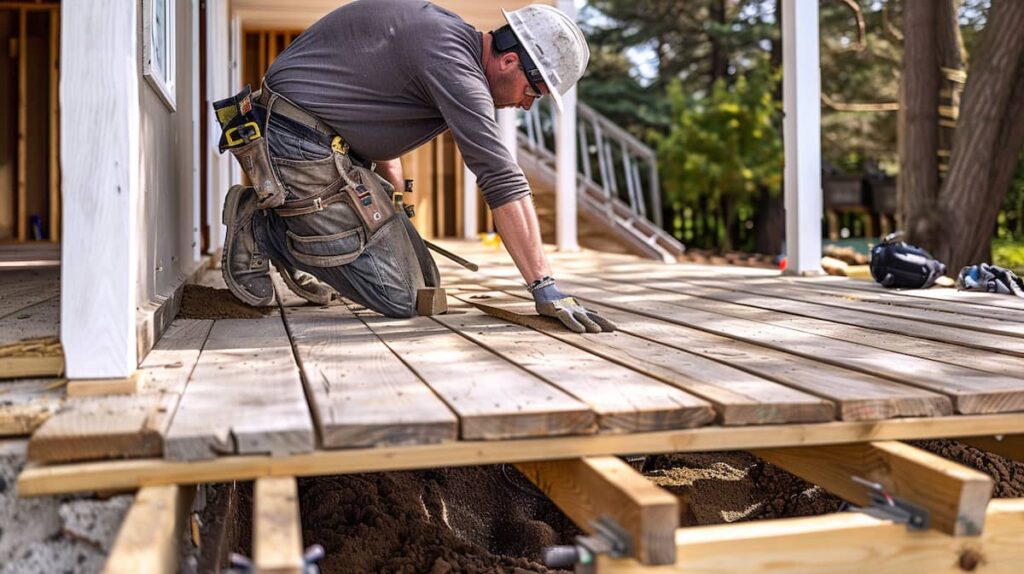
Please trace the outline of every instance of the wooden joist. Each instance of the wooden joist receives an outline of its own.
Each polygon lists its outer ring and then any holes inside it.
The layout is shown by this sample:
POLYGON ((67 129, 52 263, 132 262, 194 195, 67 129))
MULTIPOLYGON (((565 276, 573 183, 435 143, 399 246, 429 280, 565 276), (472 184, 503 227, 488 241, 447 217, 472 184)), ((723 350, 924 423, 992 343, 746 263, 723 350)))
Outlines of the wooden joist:
POLYGON ((732 425, 827 421, 833 418, 835 406, 830 402, 704 357, 635 336, 623 331, 598 334, 577 334, 569 332, 557 320, 537 315, 533 304, 501 292, 465 293, 458 296, 459 300, 470 304, 493 316, 541 331, 550 336, 626 367, 642 372, 707 400, 713 403, 719 424, 732 425))
POLYGON ((302 574, 304 570, 302 535, 296 481, 294 477, 274 477, 257 479, 254 486, 253 535, 252 543, 254 571, 263 574, 302 574))
POLYGON ((140 389, 138 393, 129 396, 84 397, 67 401, 64 408, 39 428, 29 440, 28 460, 45 462, 92 460, 110 457, 120 458, 161 456, 164 438, 177 405, 212 325, 212 321, 179 320, 174 322, 154 349, 145 359, 138 370, 140 389))
POLYGON ((1024 556, 1024 499, 997 499, 990 502, 986 518, 986 529, 979 537, 967 539, 949 536, 934 530, 909 533, 904 525, 858 513, 844 513, 806 518, 794 518, 678 529, 676 536, 677 558, 675 565, 655 568, 641 564, 635 560, 599 557, 596 570, 604 574, 649 574, 687 572, 699 572, 703 574, 733 574, 739 572, 770 572, 774 574, 863 574, 867 571, 876 574, 894 574, 908 572, 922 572, 941 574, 959 574, 972 571, 1007 574, 1019 572, 1024 556))
POLYGON ((458 416, 460 423, 460 438, 469 440, 537 437, 573 434, 590 434, 597 431, 596 414, 585 404, 569 394, 427 317, 394 320, 363 312, 360 316, 364 322, 409 368, 413 369, 458 416))
POLYGON ((285 307, 284 318, 290 332, 298 362, 303 372, 311 408, 324 448, 334 448, 400 444, 431 443, 457 440, 459 421, 444 402, 370 330, 343 305, 326 308, 285 307))
POLYGON ((601 431, 634 432, 700 426, 713 421, 714 411, 709 402, 653 378, 613 363, 531 329, 512 324, 488 315, 465 304, 451 300, 448 306, 461 312, 434 317, 437 321, 576 397, 596 413, 601 431))
POLYGON ((866 487, 854 481, 853 476, 880 484, 886 492, 914 503, 928 510, 931 518, 931 527, 953 536, 972 536, 981 534, 984 527, 985 513, 993 488, 993 481, 988 475, 904 443, 892 441, 878 441, 869 443, 815 447, 797 447, 753 450, 754 454, 859 506, 868 506, 870 501, 866 487))
POLYGON ((615 454, 686 452, 721 450, 745 450, 802 445, 829 445, 884 440, 905 440, 1024 433, 1024 418, 1018 414, 914 418, 857 422, 839 422, 772 426, 708 427, 633 434, 610 434, 496 441, 464 441, 436 444, 322 451, 284 457, 258 456, 235 456, 203 461, 179 462, 154 459, 84 463, 55 466, 31 465, 18 477, 18 493, 27 496, 117 488, 135 488, 145 484, 188 484, 253 479, 266 476, 310 476, 520 462, 615 454))
POLYGON ((595 530, 594 523, 605 517, 612 519, 630 535, 634 557, 642 564, 658 565, 674 563, 676 558, 675 532, 679 525, 679 501, 674 495, 652 483, 622 460, 616 457, 602 456, 544 462, 517 463, 516 468, 558 505, 560 509, 584 531, 592 534, 595 530))
POLYGON ((212 458, 220 454, 270 453, 279 456, 312 451, 315 446, 314 428, 290 342, 280 315, 251 320, 229 319, 215 322, 175 414, 164 443, 164 458, 183 460, 212 458))
POLYGON ((139 491, 121 526, 119 533, 103 570, 104 574, 166 573, 172 574, 178 571, 178 559, 180 552, 180 542, 184 526, 185 515, 191 502, 190 494, 194 489, 172 485, 142 487, 139 491))

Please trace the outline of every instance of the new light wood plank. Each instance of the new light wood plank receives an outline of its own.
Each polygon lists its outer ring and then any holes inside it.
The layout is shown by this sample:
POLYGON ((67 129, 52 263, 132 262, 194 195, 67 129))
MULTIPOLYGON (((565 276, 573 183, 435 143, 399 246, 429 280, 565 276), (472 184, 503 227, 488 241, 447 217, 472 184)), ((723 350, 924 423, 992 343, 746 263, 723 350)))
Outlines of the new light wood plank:
POLYGON ((695 286, 688 286, 685 293, 737 305, 720 305, 696 301, 703 309, 726 314, 735 317, 763 322, 868 346, 1012 377, 1018 377, 1022 374, 1020 358, 1005 354, 894 333, 881 332, 870 328, 872 321, 867 319, 862 326, 833 322, 833 312, 799 302, 695 286))
POLYGON ((140 374, 137 370, 130 377, 122 379, 93 379, 69 381, 66 388, 66 393, 69 398, 76 398, 92 396, 123 395, 135 394, 140 388, 140 374))
POLYGON ((832 419, 836 407, 830 402, 706 358, 622 332, 581 335, 569 332, 557 320, 537 315, 531 303, 500 292, 491 292, 456 297, 492 315, 537 330, 583 350, 661 380, 713 403, 719 424, 731 425, 826 421, 832 419))
POLYGON ((382 342, 344 306, 333 306, 326 309, 301 307, 285 308, 284 315, 305 380, 312 410, 323 445, 327 448, 424 443, 456 440, 458 436, 458 420, 448 407, 382 342))
MULTIPOLYGON (((952 412, 952 402, 943 395, 894 382, 877 376, 819 362, 811 358, 805 358, 657 319, 590 303, 587 305, 616 323, 619 332, 627 333, 651 342, 702 356, 716 361, 832 401, 835 405, 835 417, 843 420, 867 420, 906 416, 941 416, 952 412)), ((492 283, 508 289, 509 282, 493 279, 492 283)), ((668 316, 679 311, 670 309, 668 316)), ((595 336, 603 339, 606 334, 595 336)))
POLYGON ((189 484, 253 479, 266 476, 308 476, 506 463, 618 454, 744 450, 801 445, 805 446, 856 443, 878 440, 908 440, 1024 433, 1024 418, 1017 414, 1005 414, 784 425, 723 427, 719 426, 628 434, 607 434, 498 441, 460 441, 426 445, 390 446, 367 449, 320 450, 316 452, 285 457, 259 456, 238 456, 187 462, 150 459, 41 466, 32 463, 19 476, 17 488, 21 497, 102 489, 130 489, 145 484, 189 484))
POLYGON ((596 414, 583 402, 427 317, 395 320, 364 312, 359 314, 365 324, 407 365, 416 372, 459 417, 462 439, 500 439, 593 433, 597 431, 596 414))
POLYGON ((174 322, 138 369, 140 388, 137 394, 129 396, 86 397, 69 400, 61 411, 47 421, 33 435, 28 444, 28 460, 43 462, 57 462, 117 458, 162 456, 163 441, 178 403, 213 325, 212 321, 179 319, 174 322))
POLYGON ((164 458, 183 460, 211 458, 221 454, 264 453, 280 456, 311 451, 315 445, 313 424, 306 402, 301 379, 285 328, 279 316, 247 320, 232 319, 216 321, 175 414, 165 441, 164 458))
POLYGON ((180 553, 180 539, 184 523, 183 519, 186 509, 186 498, 183 493, 183 488, 176 485, 148 486, 140 489, 122 524, 117 538, 104 566, 103 574, 167 573, 172 574, 178 571, 178 557, 180 553))
POLYGON ((583 402, 597 414, 600 431, 629 432, 697 426, 709 423, 715 416, 710 403, 675 388, 530 329, 511 324, 489 316, 452 298, 448 307, 465 313, 436 316, 436 320, 574 396, 583 402))
POLYGON ((304 568, 302 536, 296 480, 292 477, 269 477, 256 480, 254 488, 253 553, 254 571, 263 574, 302 574, 304 568))
POLYGON ((64 380, 40 379, 0 383, 0 437, 29 435, 60 409, 64 401, 63 392, 64 380))
POLYGON ((59 297, 51 297, 41 302, 19 310, 0 320, 0 378, 24 378, 54 376, 60 376, 64 370, 64 355, 62 347, 57 338, 59 332, 60 310, 59 297))
POLYGON ((679 525, 679 503, 676 496, 654 484, 619 458, 603 456, 543 462, 518 463, 515 467, 549 497, 576 524, 587 533, 596 532, 593 523, 604 517, 611 518, 630 535, 633 546, 633 555, 641 564, 656 565, 674 563, 676 558, 675 532, 679 525))
POLYGON ((854 476, 879 484, 891 495, 902 498, 923 507, 929 511, 931 527, 952 536, 977 536, 984 530, 985 513, 993 488, 992 479, 988 475, 904 443, 892 441, 879 441, 870 443, 819 447, 801 447, 754 450, 754 454, 859 506, 870 506, 867 488, 853 481, 854 476))
POLYGON ((908 384, 947 395, 953 400, 955 411, 963 414, 1002 412, 1024 410, 1024 380, 995 375, 952 365, 868 347, 763 323, 734 318, 696 308, 704 304, 686 295, 652 291, 639 287, 591 280, 591 284, 601 284, 623 295, 568 281, 562 283, 577 296, 623 310, 688 326, 842 367, 880 375, 908 384))
POLYGON ((858 513, 843 513, 805 518, 793 518, 678 529, 676 537, 678 558, 674 565, 655 569, 629 559, 597 558, 597 571, 606 574, 649 574, 663 572, 699 572, 705 574, 734 574, 738 572, 770 572, 774 574, 863 574, 866 569, 875 574, 898 574, 908 572, 924 572, 939 574, 960 574, 972 571, 999 574, 1015 574, 1024 560, 1024 546, 1018 543, 1024 534, 1024 499, 992 500, 987 513, 985 531, 979 537, 967 539, 951 537, 937 531, 907 532, 905 526, 858 513))

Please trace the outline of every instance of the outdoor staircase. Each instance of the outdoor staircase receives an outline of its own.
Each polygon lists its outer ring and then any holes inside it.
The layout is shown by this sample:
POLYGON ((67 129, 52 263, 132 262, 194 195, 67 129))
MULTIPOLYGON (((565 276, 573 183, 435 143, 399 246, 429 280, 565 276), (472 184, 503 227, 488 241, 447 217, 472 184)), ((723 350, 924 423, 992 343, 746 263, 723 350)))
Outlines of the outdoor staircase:
MULTIPOLYGON (((586 105, 579 102, 577 114, 579 241, 581 246, 602 251, 625 252, 674 263, 686 248, 661 226, 661 205, 655 152, 621 128, 586 105)), ((550 103, 540 102, 522 115, 519 134, 519 162, 531 183, 545 241, 553 242, 555 227, 556 157, 554 151, 554 135, 555 117, 550 103)))

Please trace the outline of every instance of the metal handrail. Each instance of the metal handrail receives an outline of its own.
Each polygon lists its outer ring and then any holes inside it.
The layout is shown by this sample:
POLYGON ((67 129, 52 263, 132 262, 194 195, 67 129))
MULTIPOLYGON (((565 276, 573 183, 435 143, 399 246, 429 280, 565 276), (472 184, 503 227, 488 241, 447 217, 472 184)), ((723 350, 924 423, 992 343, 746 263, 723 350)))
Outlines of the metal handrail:
MULTIPOLYGON (((577 103, 577 133, 578 173, 585 181, 599 187, 607 199, 617 199, 626 204, 635 215, 652 221, 658 228, 662 227, 661 199, 656 152, 620 127, 585 104, 577 103)), ((525 135, 530 149, 554 153, 555 112, 552 105, 542 100, 521 116, 520 131, 525 135)))

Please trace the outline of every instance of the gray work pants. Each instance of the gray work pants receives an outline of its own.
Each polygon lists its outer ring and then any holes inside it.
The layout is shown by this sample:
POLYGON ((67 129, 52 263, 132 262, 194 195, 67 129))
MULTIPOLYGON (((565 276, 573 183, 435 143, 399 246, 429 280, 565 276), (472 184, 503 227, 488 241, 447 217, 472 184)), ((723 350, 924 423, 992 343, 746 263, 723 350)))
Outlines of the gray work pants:
MULTIPOLYGON (((337 290, 344 297, 389 317, 410 317, 416 315, 416 296, 419 288, 439 286, 438 270, 423 241, 403 210, 399 209, 394 216, 370 237, 347 198, 327 205, 313 213, 283 217, 274 210, 257 212, 253 227, 257 242, 274 261, 308 273, 337 290)), ((286 190, 286 202, 282 210, 342 184, 331 146, 331 137, 280 115, 274 115, 272 109, 265 130, 272 164, 286 190)))

